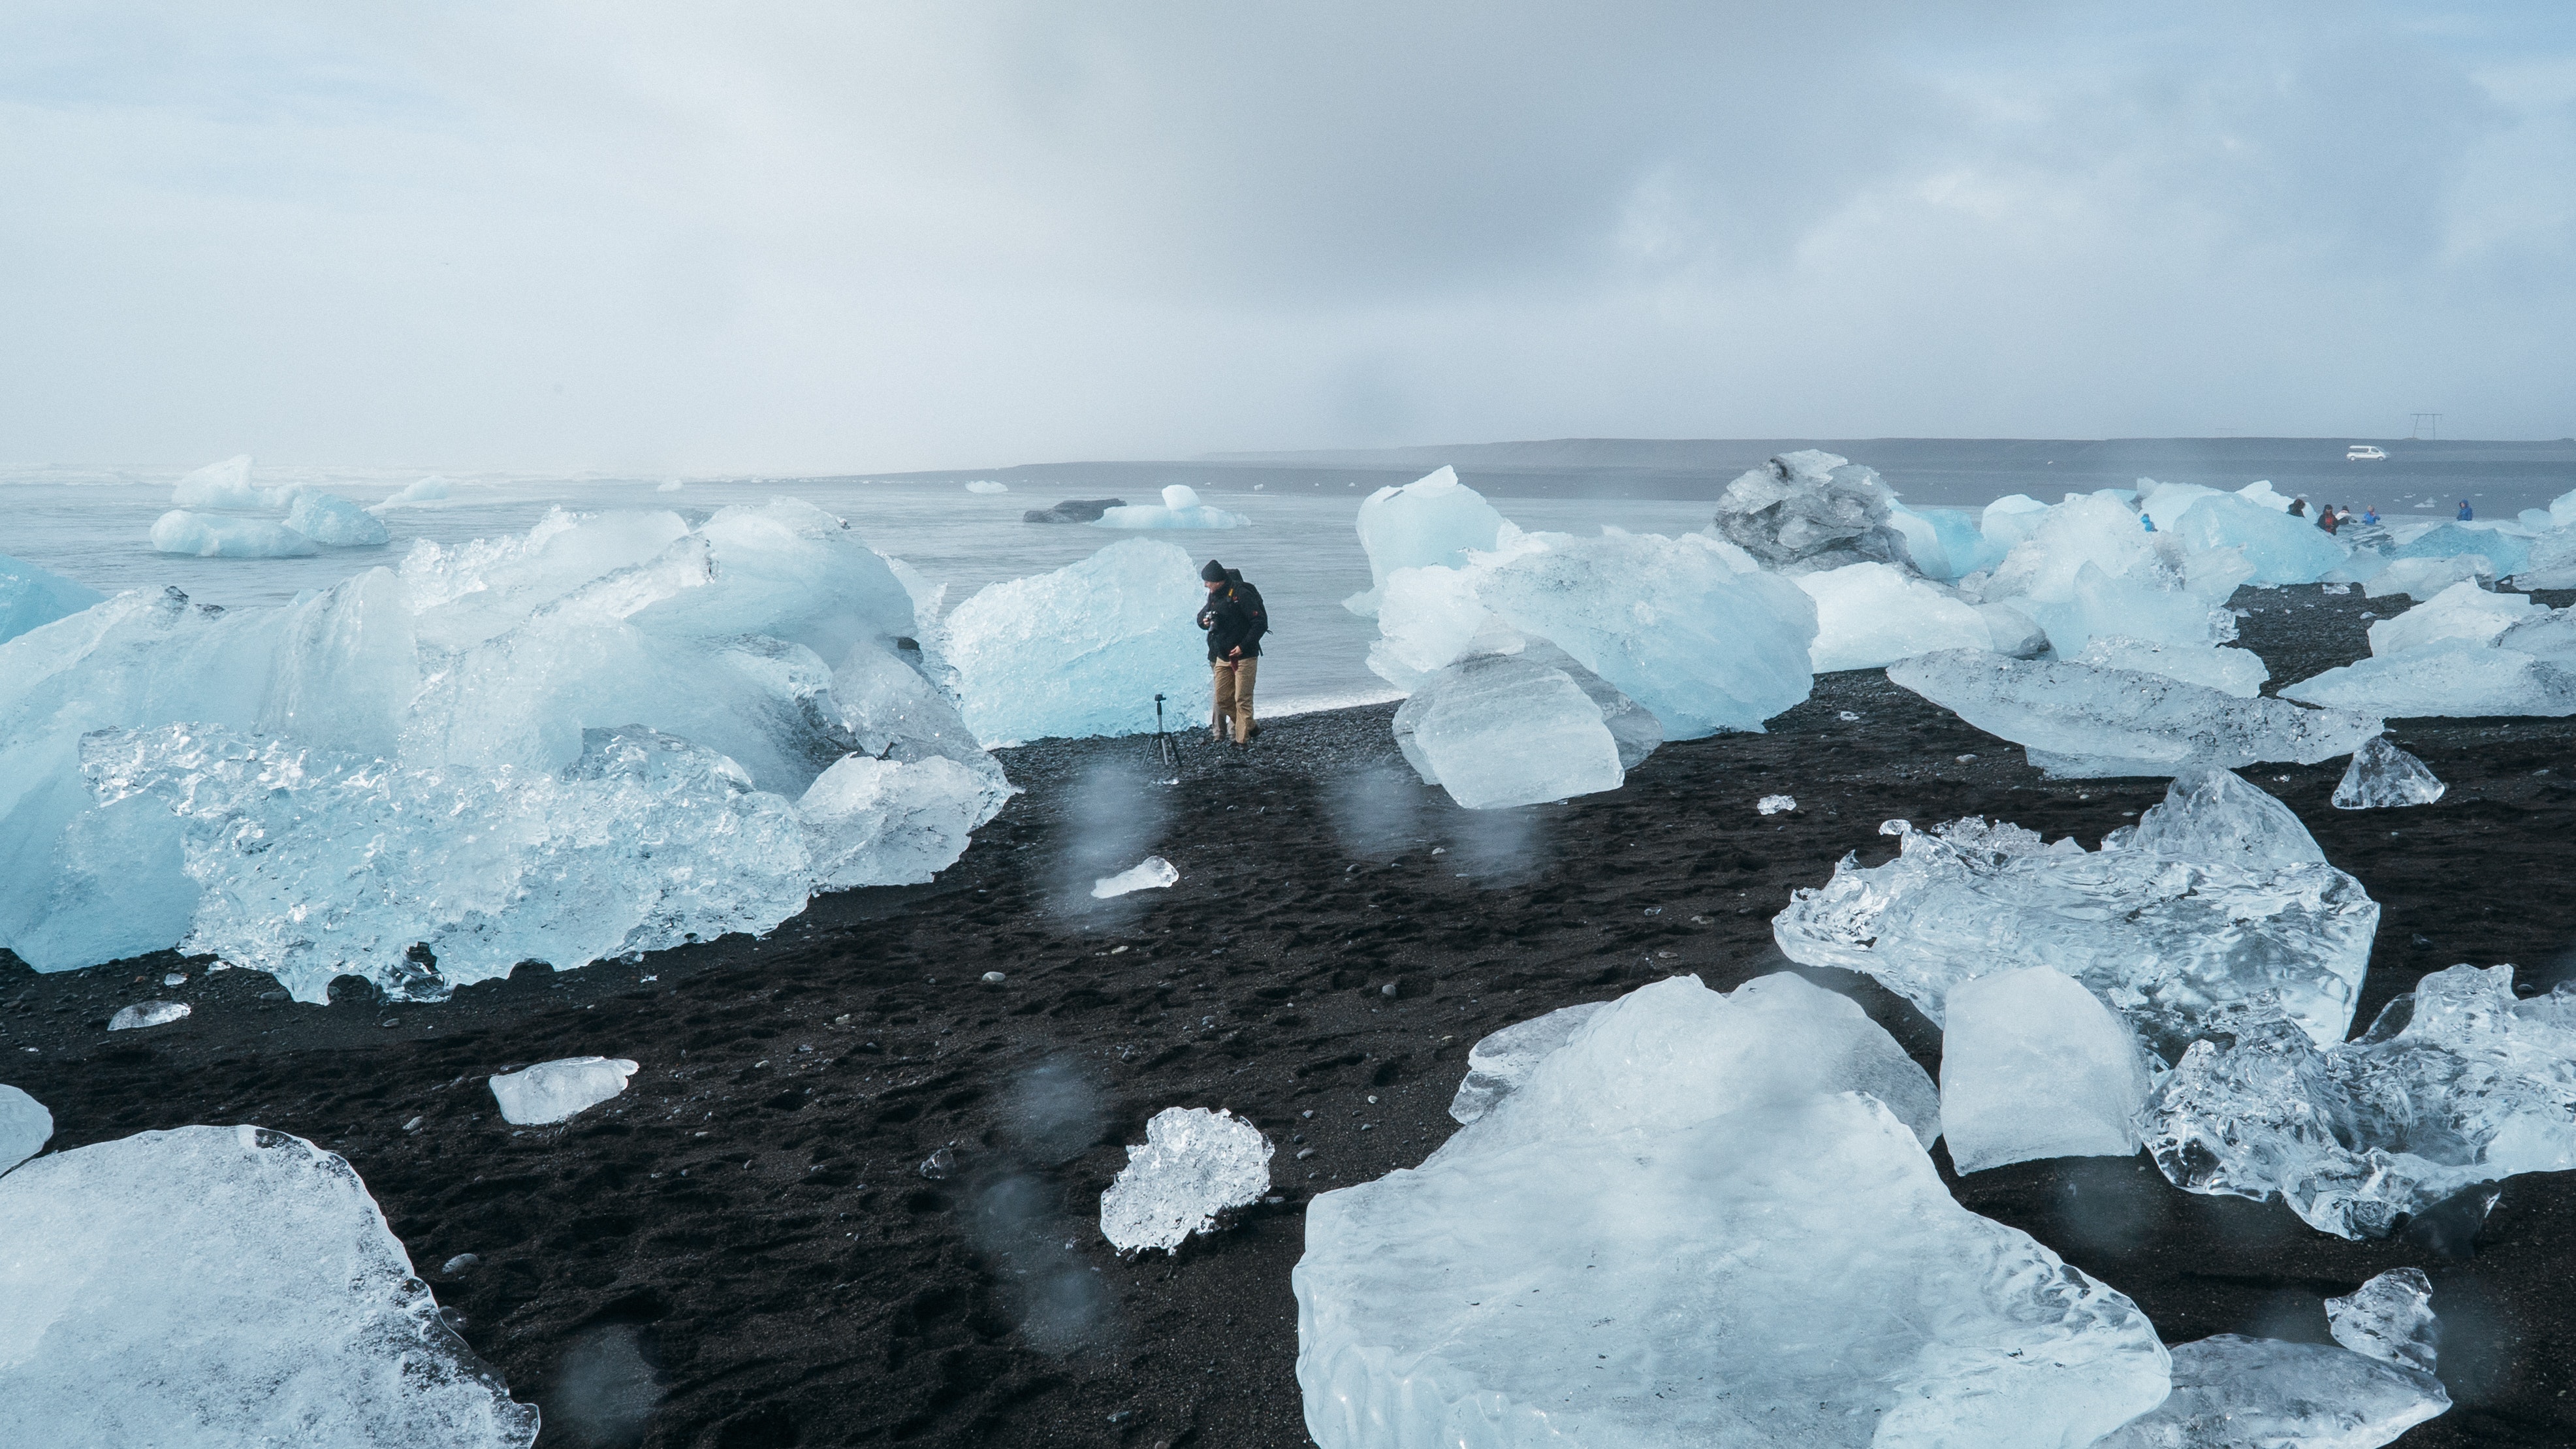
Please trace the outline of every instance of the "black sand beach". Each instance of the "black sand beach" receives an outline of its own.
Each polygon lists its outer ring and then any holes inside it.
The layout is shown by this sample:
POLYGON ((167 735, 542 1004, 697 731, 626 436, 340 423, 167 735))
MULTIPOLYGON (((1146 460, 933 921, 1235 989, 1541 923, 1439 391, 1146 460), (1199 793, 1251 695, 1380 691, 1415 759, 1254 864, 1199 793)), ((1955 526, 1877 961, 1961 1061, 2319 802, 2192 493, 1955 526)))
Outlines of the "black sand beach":
MULTIPOLYGON (((1312 1195, 1417 1162, 1454 1127, 1444 1113, 1472 1040, 1512 1022, 1687 971, 1722 989, 1782 966, 1768 924, 1794 887, 1822 884, 1845 851, 1885 859, 1879 821, 1983 814, 2092 843, 2162 797, 2163 781, 2047 782, 2005 746, 1868 671, 1828 676, 1769 732, 1665 746, 1615 793, 1496 816, 1459 811, 1403 770, 1382 707, 1276 720, 1243 752, 1189 743, 1178 785, 1161 784, 1146 741, 1049 742, 1005 754, 1022 795, 934 885, 829 897, 762 942, 741 938, 560 974, 533 967, 435 1006, 273 1001, 268 978, 160 957, 45 977, 0 954, 0 1074, 52 1108, 58 1149, 188 1123, 253 1123, 302 1135, 349 1157, 468 1341, 547 1415, 546 1445, 1304 1445, 1290 1279, 1312 1195), (1274 1199, 1174 1256, 1122 1261, 1097 1234, 1097 1200, 1155 1110, 1226 1105, 1275 1139, 1274 1199), (589 1052, 639 1061, 629 1092, 559 1128, 511 1129, 483 1083, 493 1071, 589 1052), (1095 903, 1087 884, 1154 852, 1180 868, 1177 888, 1095 903), (108 1036, 114 1008, 157 997, 195 1005, 179 1025, 108 1036), (1756 814, 1769 793, 1795 795, 1795 813, 1756 814)), ((2576 1442, 2576 1173, 2513 1178, 2481 1231, 2352 1244, 2311 1231, 2282 1207, 2180 1193, 2141 1159, 2026 1163, 1954 1181, 1960 1202, 2025 1230, 2137 1300, 2170 1343, 2228 1331, 2324 1340, 2322 1299, 2405 1263, 2431 1272, 2453 1410, 2400 1440, 2411 1449, 2576 1442)), ((2429 969, 2511 961, 2529 992, 2576 968, 2576 721, 2398 721, 2392 733, 2452 787, 2435 807, 2346 813, 2327 804, 2344 762, 2244 772, 2288 803, 2385 910, 2355 1030, 2429 969)), ((2403 604, 2301 588, 2240 592, 2245 638, 2283 684, 2366 652, 2363 615, 2403 604)), ((1868 979, 1813 973, 1861 1003, 1937 1075, 1938 1031, 1868 979)))

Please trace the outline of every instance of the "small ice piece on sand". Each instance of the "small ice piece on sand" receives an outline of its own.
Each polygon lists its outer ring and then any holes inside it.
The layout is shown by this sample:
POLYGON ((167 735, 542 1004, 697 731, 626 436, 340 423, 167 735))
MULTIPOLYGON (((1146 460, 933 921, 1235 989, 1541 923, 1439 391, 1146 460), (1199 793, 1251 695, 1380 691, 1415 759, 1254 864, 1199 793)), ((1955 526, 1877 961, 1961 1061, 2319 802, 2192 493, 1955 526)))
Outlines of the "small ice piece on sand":
POLYGON ((0 1443, 23 1446, 400 1445, 408 1449, 526 1449, 538 1431, 538 1410, 512 1401, 504 1384, 447 1325, 378 1206, 347 1162, 298 1138, 245 1125, 153 1131, 36 1158, 0 1179, 0 1223, 7 1223, 10 1251, 0 1254, 0 1443))
POLYGON ((2157 674, 2210 688, 2235 697, 2251 699, 2259 695, 2261 684, 2269 678, 2268 667, 2259 656, 2243 648, 2141 640, 2119 635, 2095 635, 2075 659, 2079 664, 2157 674))
POLYGON ((2406 1267, 2379 1274, 2345 1297, 2326 1299, 2325 1306, 2331 1333, 2337 1343, 2356 1353, 2430 1373, 2436 1370, 2438 1335, 2436 1319, 2431 1307, 2431 1284, 2422 1269, 2406 1267))
POLYGON ((1459 1087, 1448 1110, 1453 1119, 1463 1124, 1475 1121, 1519 1087, 1541 1060, 1564 1044, 1607 1003, 1585 1003, 1563 1008, 1504 1028, 1477 1041, 1467 1055, 1468 1074, 1459 1087))
POLYGON ((1123 1253, 1149 1249, 1174 1250, 1191 1234, 1210 1230, 1218 1213, 1257 1201, 1269 1187, 1273 1146, 1256 1127, 1224 1109, 1166 1108, 1148 1122, 1145 1144, 1128 1146, 1129 1161, 1101 1199, 1100 1227, 1104 1236, 1123 1253))
POLYGON ((2231 1333, 2176 1346, 2171 1351, 2172 1393, 2162 1404, 2092 1444, 2091 1449, 2374 1449, 2451 1407, 2446 1390, 2431 1374, 2335 1346, 2244 1337, 2231 1333))
POLYGON ((2368 741, 2356 752, 2330 800, 2334 807, 2348 810, 2403 807, 2437 802, 2447 791, 2447 785, 2436 777, 2420 759, 2404 751, 2383 736, 2368 741))
POLYGON ((297 492, 287 515, 286 527, 322 545, 333 547, 357 547, 383 545, 389 541, 389 532, 378 518, 351 500, 320 492, 297 492))
POLYGON ((1149 856, 1145 860, 1123 872, 1096 880, 1091 892, 1094 899, 1108 899, 1147 889, 1169 888, 1179 880, 1178 869, 1161 856, 1149 856))
POLYGON ((153 525, 149 536, 152 547, 159 552, 204 557, 245 558, 273 558, 311 556, 319 551, 313 540, 282 523, 268 519, 234 518, 174 509, 162 515, 153 525))
POLYGON ((1775 814, 1794 811, 1798 808, 1794 797, 1783 794, 1775 794, 1762 797, 1757 803, 1757 809, 1760 814, 1767 817, 1775 814))
POLYGON ((163 1001, 149 1001, 126 1006, 112 1016, 107 1029, 111 1031, 135 1030, 170 1024, 192 1015, 192 1007, 186 1003, 163 1001))
POLYGON ((543 1125, 565 1121, 590 1107, 621 1094, 638 1065, 634 1060, 586 1056, 539 1063, 516 1072, 494 1075, 488 1081, 505 1120, 514 1125, 543 1125))
POLYGON ((2136 1119, 2152 1086, 2141 1044, 2127 1026, 2077 981, 2047 966, 2032 966, 1972 979, 1948 994, 1940 1079, 1942 1130, 1957 1169, 1963 1173, 2039 1158, 2133 1155, 2142 1143, 2136 1119))
POLYGON ((24 1091, 13 1086, 0 1084, 0 1173, 5 1173, 35 1155, 52 1136, 53 1121, 49 1110, 24 1091))
POLYGON ((982 974, 980 980, 987 984, 1002 984, 1007 980, 1006 973, 999 971, 989 971, 982 974))
POLYGON ((997 495, 1009 492, 1007 484, 994 480, 977 479, 968 482, 964 485, 967 492, 980 495, 997 495))

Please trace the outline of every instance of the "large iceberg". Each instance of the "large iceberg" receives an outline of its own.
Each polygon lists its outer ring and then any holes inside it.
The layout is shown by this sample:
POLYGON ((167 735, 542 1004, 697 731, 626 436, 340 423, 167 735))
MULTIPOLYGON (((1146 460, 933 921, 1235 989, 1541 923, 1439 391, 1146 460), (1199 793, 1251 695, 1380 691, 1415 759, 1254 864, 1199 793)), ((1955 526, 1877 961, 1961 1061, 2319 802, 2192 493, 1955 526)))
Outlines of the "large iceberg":
POLYGON ((242 558, 277 558, 309 556, 319 551, 313 540, 284 523, 268 519, 225 516, 174 509, 160 516, 150 529, 149 540, 155 551, 203 557, 242 558))
POLYGON ((990 584, 952 610, 944 626, 946 658, 955 671, 966 726, 988 747, 1053 736, 1080 737, 1152 732, 1156 725, 1155 696, 1161 694, 1175 722, 1206 718, 1211 687, 1203 635, 1193 620, 1205 598, 1196 563, 1175 543, 1134 538, 1112 544, 1087 559, 1051 573, 990 584))
POLYGON ((2333 700, 2347 708, 2311 709, 2270 697, 2241 698, 2167 675, 2067 661, 2020 661, 1976 651, 1950 651, 1905 660, 1887 670, 1890 680, 1951 710, 1977 728, 2025 747, 2032 763, 2059 777, 2178 774, 2191 769, 2276 761, 2317 762, 2350 752, 2382 731, 2380 717, 2362 712, 2359 701, 2333 700))
POLYGON ((1293 1273, 1306 1427, 1321 1449, 1491 1449, 1553 1441, 1616 1449, 1684 1443, 1840 1446, 1967 1444, 2008 1449, 2080 1446, 2162 1400, 2169 1389, 2165 1352, 2137 1307, 2023 1234, 1958 1207, 1922 1145, 1935 1128, 1930 1082, 1854 1004, 1783 973, 1719 996, 1688 976, 1646 986, 1596 1013, 1523 1082, 1414 1169, 1316 1197, 1307 1209, 1306 1252, 1293 1273))
POLYGON ((2385 1237, 2412 1216, 2476 1184, 2524 1173, 2576 1169, 2576 983, 2542 996, 2517 1000, 2510 967, 2459 966, 2425 976, 2414 992, 2396 999, 2358 1041, 2324 1038, 2255 1001, 2213 1018, 2159 1087, 2149 1107, 2147 1144, 2167 1178, 2190 1191, 2266 1200, 2277 1194, 2310 1225, 2346 1238, 2385 1237))
POLYGON ((2136 510, 2117 491, 2072 496, 2036 514, 2009 514, 2018 537, 1990 573, 1961 579, 1961 588, 1987 604, 2008 603, 2038 622, 2061 657, 2077 654, 2097 635, 2115 635, 2191 647, 2218 645, 2235 637, 2234 618, 2222 606, 2234 588, 2254 573, 2241 548, 2146 531, 2136 510))
POLYGON ((1717 533, 1768 566, 1798 573, 1873 560, 1910 566, 1904 531, 1891 520, 1897 497, 1875 471, 1819 449, 1781 454, 1733 479, 1718 502, 1714 523, 1717 533))
POLYGON ((34 628, 78 612, 100 602, 104 596, 87 587, 26 562, 0 554, 0 644, 34 628))
POLYGON ((1175 484, 1161 489, 1162 504, 1108 507, 1092 522, 1092 526, 1115 529, 1231 529, 1250 525, 1249 517, 1203 504, 1195 490, 1187 486, 1175 484))
POLYGON ((296 493, 285 520, 286 527, 321 545, 333 547, 361 547, 387 544, 391 536, 383 523, 370 511, 347 499, 321 492, 301 491, 296 493))
POLYGON ((2320 1044, 2340 1040, 2350 1022, 2380 913, 2357 880, 2328 864, 2287 807, 2229 773, 2213 772, 2178 780, 2127 841, 2088 853, 2069 838, 2047 846, 2031 831, 1974 817, 1922 832, 1896 820, 1881 829, 1901 838, 1898 858, 1870 869, 1846 855, 1828 885, 1798 890, 1774 922, 1774 939, 1791 961, 1869 973, 1941 1023, 1950 991, 1966 981, 2027 965, 2047 965, 2081 982, 2168 1057, 2179 1054, 2224 1007, 2268 996, 2320 1044))
POLYGON ((1360 504, 1356 524, 1360 542, 1371 566, 1371 587, 1346 599, 1345 606, 1357 614, 1375 617, 1387 578, 1398 569, 1430 566, 1462 568, 1469 553, 1495 550, 1506 520, 1481 495, 1460 483, 1453 468, 1446 466, 1410 484, 1379 489, 1360 504))
POLYGON ((2180 539, 2185 545, 2209 549, 2237 548, 2252 567, 2248 582, 2273 585, 2317 582, 2346 561, 2352 550, 2308 517, 2291 515, 2279 506, 2267 506, 2243 494, 2229 494, 2192 485, 2164 484, 2148 486, 2150 480, 2141 480, 2141 509, 2155 521, 2159 533, 2180 539))
POLYGON ((383 1444, 418 1449, 524 1449, 536 1438, 538 1411, 517 1401, 446 1323, 375 1202, 345 1161, 298 1138, 252 1127, 194 1126, 146 1133, 40 1157, 0 1178, 0 1220, 9 1226, 0 1257, 0 1443, 56 1449, 197 1449, 256 1444, 383 1444))
POLYGON ((1883 667, 1900 659, 1938 650, 1998 648, 1995 632, 1977 606, 1950 591, 1886 563, 1866 562, 1796 575, 1795 583, 1815 601, 1818 628, 1810 653, 1814 672, 1883 667))
POLYGON ((177 944, 269 971, 308 1001, 342 970, 370 976, 397 994, 429 996, 533 958, 562 967, 737 930, 763 932, 800 908, 809 890, 862 881, 927 880, 1011 792, 999 769, 909 659, 919 625, 912 598, 887 565, 831 514, 786 499, 720 511, 693 529, 672 514, 551 515, 525 536, 413 548, 405 558, 285 607, 225 611, 198 607, 176 592, 125 594, 0 645, 0 940, 42 971, 65 969, 177 944))
POLYGON ((2080 983, 2049 966, 2027 966, 1961 981, 1947 991, 1940 1080, 1942 1130, 1957 1170, 1964 1173, 2038 1158, 2135 1154, 2141 1142, 2136 1119, 2152 1084, 2146 1053, 2131 1030, 2080 983))

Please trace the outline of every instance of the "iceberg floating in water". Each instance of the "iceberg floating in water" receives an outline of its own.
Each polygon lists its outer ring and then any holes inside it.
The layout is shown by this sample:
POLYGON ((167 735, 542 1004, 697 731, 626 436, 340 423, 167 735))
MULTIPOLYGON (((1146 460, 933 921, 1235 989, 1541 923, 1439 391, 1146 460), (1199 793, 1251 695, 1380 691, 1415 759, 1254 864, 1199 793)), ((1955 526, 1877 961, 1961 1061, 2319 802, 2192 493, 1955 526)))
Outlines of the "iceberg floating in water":
MULTIPOLYGON (((414 481, 374 506, 377 511, 437 504, 448 501, 452 486, 446 478, 436 475, 430 475, 414 481)), ((678 492, 682 486, 676 479, 657 486, 656 492, 678 492)))
POLYGON ((1923 1148, 1937 1110, 1925 1076, 1851 1001, 1778 974, 1719 996, 1688 976, 1645 987, 1598 1011, 1508 1094, 1415 1168, 1315 1197, 1307 1212, 1306 1252, 1294 1271, 1306 1427, 1321 1449, 1497 1449, 1554 1440, 1610 1448, 1684 1443, 1843 1446, 1954 1443, 2017 1449, 2083 1444, 2159 1402, 2169 1388, 2164 1351, 2137 1307, 2019 1232, 1959 1208, 1923 1148))
POLYGON ((2381 732, 2382 720, 2348 699, 2318 700, 2347 708, 2307 709, 2278 698, 2240 698, 2165 675, 2065 661, 2017 661, 1982 652, 1954 651, 1908 659, 1888 669, 1890 680, 1955 712, 1973 726, 2025 747, 2032 762, 2054 776, 2171 775, 2194 769, 2276 761, 2314 763, 2350 752, 2381 732))
POLYGON ((1007 485, 996 480, 977 479, 968 482, 964 485, 967 492, 980 495, 999 495, 1009 492, 1007 485))
POLYGON ((1255 1126, 1224 1109, 1166 1108, 1147 1123, 1147 1142, 1127 1148, 1129 1160, 1101 1199, 1100 1227, 1104 1237, 1123 1254, 1155 1249, 1172 1252, 1190 1235, 1211 1230, 1219 1213, 1255 1202, 1268 1190, 1273 1146, 1255 1126))
POLYGON ((1970 979, 1953 985, 1946 996, 1940 1087, 1942 1131, 1958 1171, 1965 1173, 2042 1157, 2133 1155, 2142 1144, 2136 1119, 2152 1085, 2144 1049, 2130 1029, 2081 984, 2049 966, 2028 966, 1970 979))
POLYGON ((180 509, 252 510, 274 509, 286 505, 291 489, 262 489, 251 482, 252 460, 249 455, 241 455, 192 471, 175 484, 171 500, 180 509))
POLYGON ((1134 538, 1111 544, 1088 559, 1050 573, 990 584, 952 610, 944 626, 946 658, 954 669, 966 724, 988 748, 1046 737, 1110 736, 1152 732, 1156 727, 1155 695, 1163 694, 1172 720, 1205 719, 1211 688, 1203 635, 1193 620, 1205 597, 1195 562, 1175 543, 1134 538))
POLYGON ((2346 772, 2334 791, 2330 802, 2338 809, 2394 808, 2434 803, 2446 793, 2447 787, 2422 761, 2381 737, 2364 743, 2354 754, 2346 772))
POLYGON ((1372 587, 1348 598, 1344 605, 1356 614, 1375 617, 1386 581, 1398 569, 1422 567, 1465 568, 1468 553, 1496 550, 1506 520, 1481 495, 1460 483, 1453 468, 1445 466, 1411 484, 1377 490, 1359 506, 1356 528, 1371 567, 1372 587))
POLYGON ((266 519, 231 517, 174 509, 159 516, 148 535, 153 548, 159 552, 204 557, 243 558, 277 558, 311 556, 319 551, 314 541, 284 523, 266 519))
POLYGON ((406 1449, 526 1449, 538 1432, 538 1410, 518 1402, 447 1324, 376 1203, 345 1161, 298 1138, 253 1127, 186 1126, 40 1156, 0 1178, 0 1221, 8 1224, 11 1251, 0 1255, 0 1342, 9 1345, 0 1404, 0 1443, 106 1449, 146 1444, 178 1449, 260 1444, 406 1445, 406 1449))
POLYGON ((53 1133, 53 1120, 48 1108, 18 1087, 0 1084, 0 1174, 4 1174, 40 1151, 53 1133))
POLYGON ((1193 488, 1175 484, 1161 489, 1162 504, 1109 507, 1091 521, 1093 526, 1115 529, 1232 529, 1251 525, 1249 517, 1203 504, 1193 488))
POLYGON ((1965 981, 2024 965, 2049 965, 2081 982, 2168 1057, 2179 1054, 2223 1007, 2268 995, 2320 1044, 2340 1040, 2351 1019, 2380 911, 2356 879, 2327 864, 2284 806, 2230 774, 2216 773, 2175 782, 2165 802, 2149 809, 2127 844, 2088 853, 2070 839, 2045 846, 2034 832, 1973 817, 1926 832, 1896 820, 1881 828, 1901 839, 1897 859, 1866 869, 1848 855, 1822 888, 1800 889, 1774 921, 1774 939, 1791 961, 1868 973, 1942 1023, 1949 993, 1965 981))
POLYGON ((487 1082, 505 1121, 517 1126, 557 1124, 622 1093, 639 1065, 633 1060, 587 1056, 543 1062, 517 1071, 493 1075, 487 1082))
POLYGON ((324 493, 304 491, 296 493, 285 520, 287 527, 320 545, 335 547, 360 547, 386 544, 391 537, 383 523, 369 511, 349 500, 324 493))
POLYGON ((34 628, 81 611, 103 600, 103 594, 19 559, 0 554, 0 644, 34 628))
POLYGON ((1892 521, 1896 496, 1875 471, 1819 449, 1782 454, 1732 480, 1718 504, 1714 522, 1715 532, 1768 566, 1796 573, 1869 561, 1911 566, 1903 530, 1892 521))

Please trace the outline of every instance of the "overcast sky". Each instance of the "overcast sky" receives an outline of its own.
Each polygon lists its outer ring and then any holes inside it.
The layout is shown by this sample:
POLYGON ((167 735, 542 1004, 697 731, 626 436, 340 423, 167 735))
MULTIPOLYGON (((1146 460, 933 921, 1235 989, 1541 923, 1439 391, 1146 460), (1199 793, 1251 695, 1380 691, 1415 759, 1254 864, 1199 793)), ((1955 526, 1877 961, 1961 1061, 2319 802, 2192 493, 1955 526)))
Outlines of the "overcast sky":
POLYGON ((2404 434, 2410 410, 2442 410, 2446 435, 2576 435, 2576 6, 2317 5, 1244 3, 818 4, 11 4, 0 12, 0 460, 188 463, 246 450, 274 462, 716 471, 867 471, 1259 449, 1579 436, 2404 434))

